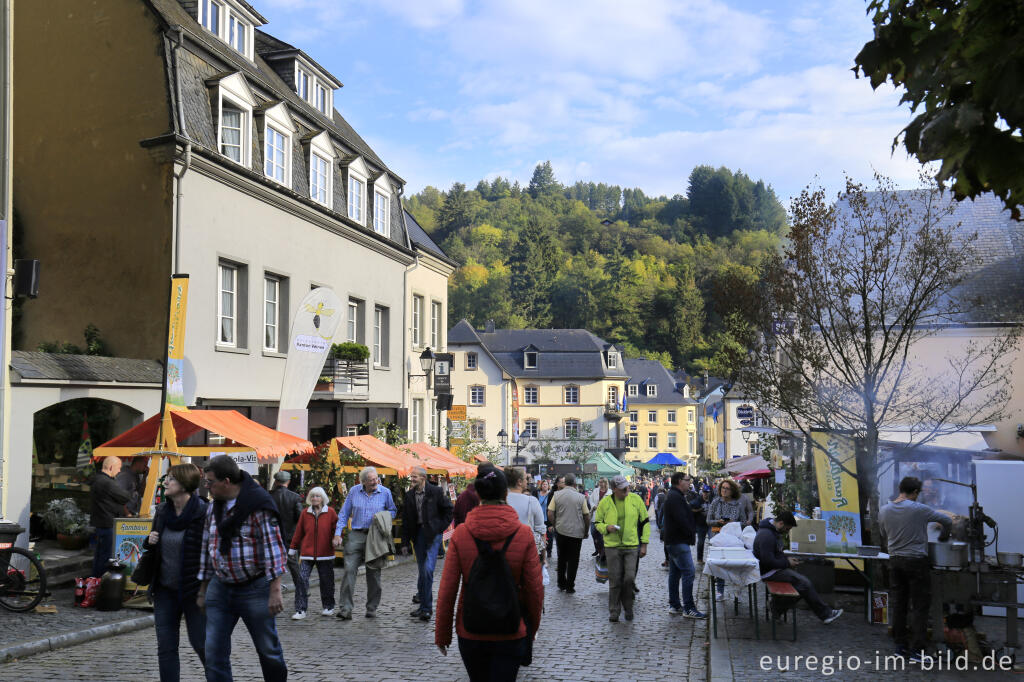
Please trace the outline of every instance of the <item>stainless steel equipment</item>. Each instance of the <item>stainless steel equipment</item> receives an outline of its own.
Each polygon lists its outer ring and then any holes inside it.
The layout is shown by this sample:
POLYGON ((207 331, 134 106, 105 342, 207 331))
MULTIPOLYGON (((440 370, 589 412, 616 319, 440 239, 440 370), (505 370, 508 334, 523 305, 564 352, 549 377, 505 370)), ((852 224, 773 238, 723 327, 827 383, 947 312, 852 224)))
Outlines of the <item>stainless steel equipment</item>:
POLYGON ((1020 568, 1024 557, 1021 553, 1013 552, 997 552, 996 556, 998 564, 1003 567, 1014 568, 1020 568))
POLYGON ((928 549, 932 566, 936 568, 959 569, 966 567, 968 564, 968 559, 967 542, 948 541, 930 541, 928 549))

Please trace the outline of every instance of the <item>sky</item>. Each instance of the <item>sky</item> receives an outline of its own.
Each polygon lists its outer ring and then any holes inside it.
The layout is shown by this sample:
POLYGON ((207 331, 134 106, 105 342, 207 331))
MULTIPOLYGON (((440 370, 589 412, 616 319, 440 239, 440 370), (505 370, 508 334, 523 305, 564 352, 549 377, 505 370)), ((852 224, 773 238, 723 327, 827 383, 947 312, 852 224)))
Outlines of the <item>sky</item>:
POLYGON ((695 165, 724 166, 770 184, 784 204, 810 184, 822 185, 831 195, 843 187, 845 174, 865 183, 878 170, 905 187, 916 186, 919 165, 900 149, 892 153, 892 139, 912 118, 891 85, 874 90, 851 71, 855 56, 872 33, 862 0, 781 2, 697 0, 410 0, 394 3, 359 0, 251 0, 269 22, 263 30, 304 50, 345 85, 334 98, 335 106, 394 172, 405 179, 407 196, 431 185, 446 191, 454 181, 473 187, 481 178, 506 177, 527 184, 536 164, 549 159, 560 182, 592 181, 641 188, 650 196, 685 194, 688 175, 695 165))

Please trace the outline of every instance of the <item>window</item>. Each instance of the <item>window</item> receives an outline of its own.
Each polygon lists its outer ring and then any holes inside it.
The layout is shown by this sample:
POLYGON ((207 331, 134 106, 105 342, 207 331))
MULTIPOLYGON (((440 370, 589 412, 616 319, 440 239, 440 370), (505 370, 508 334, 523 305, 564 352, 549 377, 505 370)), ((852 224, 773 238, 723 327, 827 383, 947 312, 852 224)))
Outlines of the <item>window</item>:
POLYGON ((328 116, 331 114, 331 100, 330 91, 323 85, 318 82, 316 85, 315 90, 316 94, 315 103, 316 108, 322 113, 328 116))
POLYGON ((523 429, 520 435, 520 440, 526 439, 527 440, 532 440, 538 438, 539 428, 539 421, 535 419, 526 419, 524 423, 523 429))
POLYGON ((311 153, 310 158, 310 195, 313 200, 324 205, 329 206, 329 176, 328 171, 330 164, 326 159, 315 153, 311 153))
POLYGON ((524 352, 524 368, 528 369, 537 367, 537 352, 524 352))
POLYGON ((483 406, 485 403, 485 387, 481 385, 474 385, 469 387, 468 404, 472 406, 483 406))
POLYGON ((389 225, 389 208, 390 202, 387 196, 379 192, 375 192, 375 199, 373 217, 373 225, 375 232, 386 236, 390 234, 389 225))
POLYGON ((649 397, 657 396, 657 384, 648 384, 646 387, 646 395, 649 397))
POLYGON ((410 436, 413 442, 421 442, 421 432, 420 432, 423 416, 424 399, 413 399, 412 404, 412 408, 410 418, 410 436))
POLYGON ((687 419, 688 423, 694 423, 695 415, 695 410, 691 408, 687 410, 687 419))
POLYGON ((676 410, 667 410, 667 423, 677 423, 677 414, 676 410))
POLYGON ((675 450, 677 447, 677 433, 667 433, 667 449, 671 450, 675 450))
POLYGON ((657 433, 648 433, 648 449, 657 449, 657 433))
POLYGON ((287 151, 286 144, 287 137, 281 132, 268 124, 266 128, 265 143, 265 172, 266 176, 280 183, 285 184, 287 151))
POLYGON ((389 308, 382 306, 375 306, 374 313, 373 359, 374 366, 379 367, 388 366, 389 316, 389 308))
POLYGON ((199 7, 199 20, 202 26, 219 37, 223 13, 223 5, 215 0, 201 0, 199 7))
POLYGON ((222 154, 239 163, 243 163, 243 140, 247 137, 246 133, 247 113, 225 101, 222 103, 220 125, 221 129, 220 142, 220 150, 222 154))
POLYGON ((219 267, 220 293, 218 301, 218 323, 219 329, 218 344, 229 346, 237 346, 237 312, 236 308, 238 289, 238 267, 222 263, 219 267))
POLYGON ((365 183, 357 178, 350 177, 348 191, 349 191, 348 200, 348 217, 360 223, 363 223, 363 207, 365 183))
POLYGON ((252 23, 245 18, 246 12, 239 6, 246 3, 237 3, 230 0, 198 0, 198 20, 201 25, 221 40, 227 43, 251 61, 252 57, 250 52, 252 23))
POLYGON ((565 405, 579 405, 580 401, 580 386, 566 386, 564 390, 565 398, 565 405))
POLYGON ((470 438, 473 440, 482 441, 486 440, 486 430, 485 421, 481 420, 474 420, 470 422, 470 438))
POLYGON ((648 410, 647 415, 647 419, 648 423, 657 423, 657 410, 648 410))
POLYGON ((688 436, 688 454, 693 455, 695 451, 695 434, 691 433, 688 436))
POLYGON ((638 446, 638 439, 636 433, 628 433, 626 436, 626 443, 627 447, 636 449, 638 446))
POLYGON ((630 410, 632 411, 629 411, 629 421, 633 423, 637 423, 638 421, 638 411, 634 410, 630 410))
POLYGON ((523 388, 523 398, 524 404, 535 405, 539 404, 539 388, 536 386, 528 386, 523 388))
POLYGON ((247 40, 248 24, 244 21, 235 13, 230 12, 228 43, 241 54, 247 55, 247 40))
POLYGON ((306 101, 310 101, 310 87, 311 77, 303 68, 297 65, 296 68, 296 84, 295 82, 296 92, 300 98, 306 101))
POLYGON ((607 353, 607 365, 609 369, 613 369, 617 367, 618 354, 612 350, 607 353))
POLYGON ((364 336, 364 323, 363 318, 364 302, 356 299, 349 299, 348 308, 346 340, 355 343, 361 343, 364 336))
POLYGON ((431 346, 436 349, 442 348, 442 341, 443 337, 442 332, 443 317, 442 310, 442 304, 438 301, 431 301, 431 346))
POLYGON ((633 397, 638 396, 638 386, 635 384, 630 384, 627 388, 627 392, 628 396, 633 397))
POLYGON ((359 435, 359 425, 347 425, 345 428, 345 435, 351 437, 349 436, 354 436, 359 435))
POLYGON ((477 369, 478 365, 478 357, 477 353, 473 352, 466 352, 466 370, 473 370, 477 369))
POLYGON ((578 438, 580 434, 580 421, 577 419, 568 419, 564 421, 564 436, 566 439, 573 438, 578 438))
POLYGON ((277 352, 279 349, 278 336, 279 320, 280 280, 273 276, 265 276, 264 281, 264 333, 263 350, 277 352))
POLYGON ((412 345, 416 347, 420 346, 422 342, 422 333, 421 328, 423 313, 424 297, 414 294, 412 302, 412 345))
POLYGON ((619 394, 618 391, 618 387, 613 385, 608 387, 608 403, 613 406, 618 406, 618 398, 619 394))

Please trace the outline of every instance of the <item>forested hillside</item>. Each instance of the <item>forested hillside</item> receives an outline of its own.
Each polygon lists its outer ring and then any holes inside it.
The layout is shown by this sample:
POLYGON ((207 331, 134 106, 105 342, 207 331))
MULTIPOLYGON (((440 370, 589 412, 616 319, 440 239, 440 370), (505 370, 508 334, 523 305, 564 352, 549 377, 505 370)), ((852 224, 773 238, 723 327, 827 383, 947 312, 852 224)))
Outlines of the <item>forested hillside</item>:
POLYGON ((786 213, 770 186, 728 169, 698 166, 690 174, 685 192, 671 197, 649 197, 641 190, 594 183, 559 184, 547 162, 537 165, 528 188, 501 178, 480 181, 473 190, 458 182, 445 192, 429 186, 406 200, 408 210, 450 256, 463 265, 452 278, 449 301, 451 323, 464 317, 480 328, 491 318, 498 327, 585 328, 608 340, 625 345, 627 353, 660 359, 667 367, 726 373, 735 354, 744 352, 745 313, 764 253, 777 249, 786 229, 786 213))

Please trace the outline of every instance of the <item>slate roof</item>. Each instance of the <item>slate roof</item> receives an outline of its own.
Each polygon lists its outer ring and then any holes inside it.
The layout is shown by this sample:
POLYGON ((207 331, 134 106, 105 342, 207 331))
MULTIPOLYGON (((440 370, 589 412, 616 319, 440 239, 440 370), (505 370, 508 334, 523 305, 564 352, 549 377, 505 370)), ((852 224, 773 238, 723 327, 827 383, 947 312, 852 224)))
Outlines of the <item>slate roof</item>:
POLYGON ((505 372, 517 378, 587 379, 608 378, 626 378, 625 370, 620 367, 616 369, 607 369, 603 354, 613 345, 586 330, 574 329, 498 329, 491 332, 475 330, 464 318, 448 334, 448 345, 482 345, 505 372), (523 350, 532 345, 538 353, 536 369, 526 369, 523 365, 523 350))
POLYGON ((676 378, 657 360, 627 358, 624 362, 625 369, 629 376, 628 385, 639 385, 638 396, 629 396, 627 387, 627 405, 660 404, 692 405, 697 403, 694 399, 684 397, 681 388, 677 388, 676 378), (646 386, 652 384, 657 385, 657 396, 646 396, 646 386))
POLYGON ((403 210, 407 233, 412 244, 421 249, 429 252, 457 266, 458 264, 447 256, 444 252, 432 239, 408 211, 403 210))
POLYGON ((23 379, 123 383, 138 383, 163 384, 163 369, 160 363, 152 360, 22 351, 11 351, 10 368, 18 373, 23 379))

